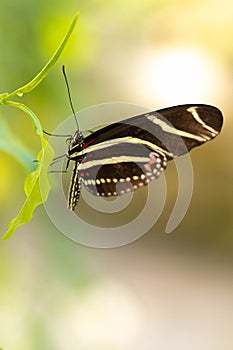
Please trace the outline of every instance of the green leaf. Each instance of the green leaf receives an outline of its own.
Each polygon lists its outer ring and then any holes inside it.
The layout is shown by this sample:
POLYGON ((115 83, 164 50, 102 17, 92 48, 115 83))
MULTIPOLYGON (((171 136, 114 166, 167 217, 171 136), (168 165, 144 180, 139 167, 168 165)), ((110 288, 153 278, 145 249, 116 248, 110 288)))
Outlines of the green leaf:
MULTIPOLYGON (((48 168, 54 156, 54 152, 52 148, 44 138, 42 127, 39 120, 32 110, 24 104, 13 101, 9 99, 17 95, 22 97, 24 93, 31 92, 46 76, 52 68, 60 56, 76 24, 79 14, 77 13, 67 33, 55 53, 41 71, 30 82, 10 93, 4 93, 0 95, 0 104, 3 104, 18 108, 30 116, 34 126, 36 133, 40 136, 42 147, 41 151, 38 154, 38 165, 37 169, 28 175, 25 180, 24 189, 27 197, 18 215, 9 222, 7 233, 3 237, 3 239, 7 239, 11 237, 17 228, 23 224, 28 223, 31 219, 34 211, 36 207, 47 200, 50 189, 50 186, 48 178, 48 168)), ((6 145, 2 144, 2 148, 6 148, 6 145)))
POLYGON ((36 165, 32 160, 34 156, 32 152, 24 144, 18 137, 17 135, 12 133, 9 127, 2 117, 0 117, 0 150, 1 150, 10 155, 23 166, 29 171, 31 171, 35 169, 36 165))
POLYGON ((11 106, 15 107, 22 110, 23 111, 30 116, 31 120, 32 120, 35 130, 38 135, 43 136, 43 132, 42 127, 40 121, 33 111, 28 107, 25 105, 24 104, 13 101, 5 101, 5 104, 11 106))
POLYGON ((48 168, 54 156, 54 152, 52 148, 44 137, 41 125, 39 120, 37 117, 26 105, 19 103, 11 101, 6 101, 6 104, 19 108, 30 116, 36 130, 40 137, 42 148, 38 154, 38 165, 37 169, 28 175, 25 180, 24 187, 25 192, 27 197, 18 215, 10 221, 8 225, 8 229, 6 233, 2 239, 6 239, 10 238, 18 227, 25 223, 28 223, 31 219, 34 211, 36 207, 46 201, 50 190, 50 186, 48 178, 48 168))
POLYGON ((48 168, 54 156, 54 152, 52 148, 45 139, 41 136, 42 149, 38 155, 38 161, 39 163, 37 169, 28 175, 25 180, 24 187, 25 192, 27 197, 20 211, 17 216, 10 221, 8 225, 8 229, 6 233, 2 239, 9 239, 13 234, 18 227, 25 223, 28 223, 31 219, 34 211, 36 207, 47 200, 50 189, 50 185, 48 179, 48 168))

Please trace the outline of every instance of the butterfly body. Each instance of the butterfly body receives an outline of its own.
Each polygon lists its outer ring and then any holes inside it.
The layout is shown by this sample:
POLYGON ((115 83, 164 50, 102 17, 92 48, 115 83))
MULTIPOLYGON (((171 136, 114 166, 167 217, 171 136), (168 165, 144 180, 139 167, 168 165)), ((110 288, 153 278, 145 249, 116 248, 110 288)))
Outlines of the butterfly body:
POLYGON ((95 196, 116 196, 133 191, 140 187, 147 185, 150 181, 157 179, 166 168, 167 162, 216 137, 221 129, 223 120, 221 112, 216 107, 200 104, 194 105, 183 105, 171 107, 135 116, 104 127, 83 138, 81 131, 76 131, 72 137, 68 139, 68 161, 74 161, 75 163, 68 196, 68 208, 74 210, 78 202, 82 183, 95 196))

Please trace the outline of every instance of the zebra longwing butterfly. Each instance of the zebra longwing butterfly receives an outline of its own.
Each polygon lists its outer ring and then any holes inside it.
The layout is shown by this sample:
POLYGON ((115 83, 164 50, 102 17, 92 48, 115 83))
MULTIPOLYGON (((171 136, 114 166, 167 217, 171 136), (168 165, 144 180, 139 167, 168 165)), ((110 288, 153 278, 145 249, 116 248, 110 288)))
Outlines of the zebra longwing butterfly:
POLYGON ((152 180, 157 179, 166 168, 167 162, 216 137, 220 132, 223 121, 222 114, 219 109, 213 106, 201 104, 187 104, 167 108, 139 115, 111 124, 92 133, 86 137, 78 130, 68 139, 67 168, 70 160, 75 161, 68 197, 68 208, 74 211, 79 199, 82 184, 94 195, 106 197, 122 195, 135 190, 140 187, 147 185, 152 180))
MULTIPOLYGON (((94 195, 105 197, 118 196, 135 190, 146 185, 151 181, 158 178, 166 168, 168 161, 183 155, 192 149, 216 137, 221 130, 223 119, 221 111, 214 106, 202 104, 188 104, 175 106, 139 115, 108 125, 84 137, 79 128, 70 93, 67 77, 63 66, 63 72, 68 92, 69 99, 76 123, 77 129, 72 136, 68 137, 67 142, 68 146, 66 172, 71 161, 75 162, 68 195, 68 209, 74 210, 78 202, 82 184, 94 195)), ((54 135, 46 133, 51 136, 66 136, 64 135, 54 135)), ((62 158, 60 155, 55 161, 62 158)))

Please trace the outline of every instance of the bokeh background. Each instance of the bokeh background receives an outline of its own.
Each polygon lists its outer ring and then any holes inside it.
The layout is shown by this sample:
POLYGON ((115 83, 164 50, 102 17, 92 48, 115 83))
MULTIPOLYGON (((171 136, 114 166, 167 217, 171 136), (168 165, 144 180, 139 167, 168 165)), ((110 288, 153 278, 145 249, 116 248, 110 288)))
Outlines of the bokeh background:
MULTIPOLYGON (((165 0, 85 1, 1 0, 0 25, 0 92, 9 92, 30 80, 50 57, 64 35, 76 11, 82 11, 78 25, 64 53, 55 68, 37 89, 23 97, 23 101, 39 116, 45 129, 51 131, 71 114, 60 66, 66 64, 75 105, 80 109, 96 104, 119 101, 133 103, 155 109, 182 103, 208 103, 218 106, 224 113, 224 125, 221 135, 215 140, 191 153, 195 177, 193 197, 188 211, 182 223, 171 235, 165 235, 164 230, 176 198, 177 180, 176 170, 171 163, 166 172, 168 192, 165 210, 156 225, 144 237, 129 245, 115 249, 94 249, 79 245, 66 238, 51 223, 43 207, 38 208, 31 223, 21 227, 11 239, 0 243, 0 348, 7 350, 66 350, 123 350, 152 349, 227 350, 233 348, 233 276, 232 151, 233 22, 233 2, 229 0, 165 0)), ((24 200, 23 182, 28 170, 13 156, 0 151, 0 226, 2 234, 6 231, 8 221, 16 214, 24 200)), ((19 111, 1 106, 0 116, 7 124, 9 149, 14 146, 14 136, 21 140, 25 157, 35 158, 40 145, 29 118, 19 111)))

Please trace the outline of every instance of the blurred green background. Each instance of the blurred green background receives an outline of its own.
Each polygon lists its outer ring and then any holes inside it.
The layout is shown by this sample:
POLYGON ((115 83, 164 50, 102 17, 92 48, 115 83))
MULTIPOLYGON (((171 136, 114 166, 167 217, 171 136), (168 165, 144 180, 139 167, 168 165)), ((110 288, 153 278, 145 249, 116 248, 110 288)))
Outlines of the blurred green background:
MULTIPOLYGON (((233 348, 233 276, 232 163, 232 149, 233 23, 233 2, 229 0, 154 1, 150 0, 70 1, 1 0, 0 17, 0 92, 9 92, 30 80, 50 57, 63 37, 76 11, 81 11, 78 25, 57 65, 41 85, 21 100, 39 116, 45 129, 51 131, 71 114, 60 66, 66 64, 75 106, 80 109, 96 104, 119 101, 134 103, 154 109, 181 103, 209 103, 220 108, 224 115, 224 128, 216 140, 191 153, 195 177, 193 197, 188 212, 179 227, 170 236, 163 233, 176 197, 176 169, 171 163, 167 170, 168 195, 165 209, 158 223, 143 237, 130 245, 115 249, 93 249, 76 244, 62 235, 51 223, 43 207, 38 208, 31 223, 21 227, 11 239, 0 243, 0 348, 7 350, 76 350, 187 349, 220 350, 233 348)), ((2 234, 6 231, 8 221, 16 214, 24 200, 23 183, 27 171, 12 157, 0 151, 1 180, 0 185, 0 225, 2 234)), ((19 111, 1 106, 0 117, 6 120, 12 132, 21 139, 34 159, 39 148, 39 140, 35 135, 29 118, 19 111)))

